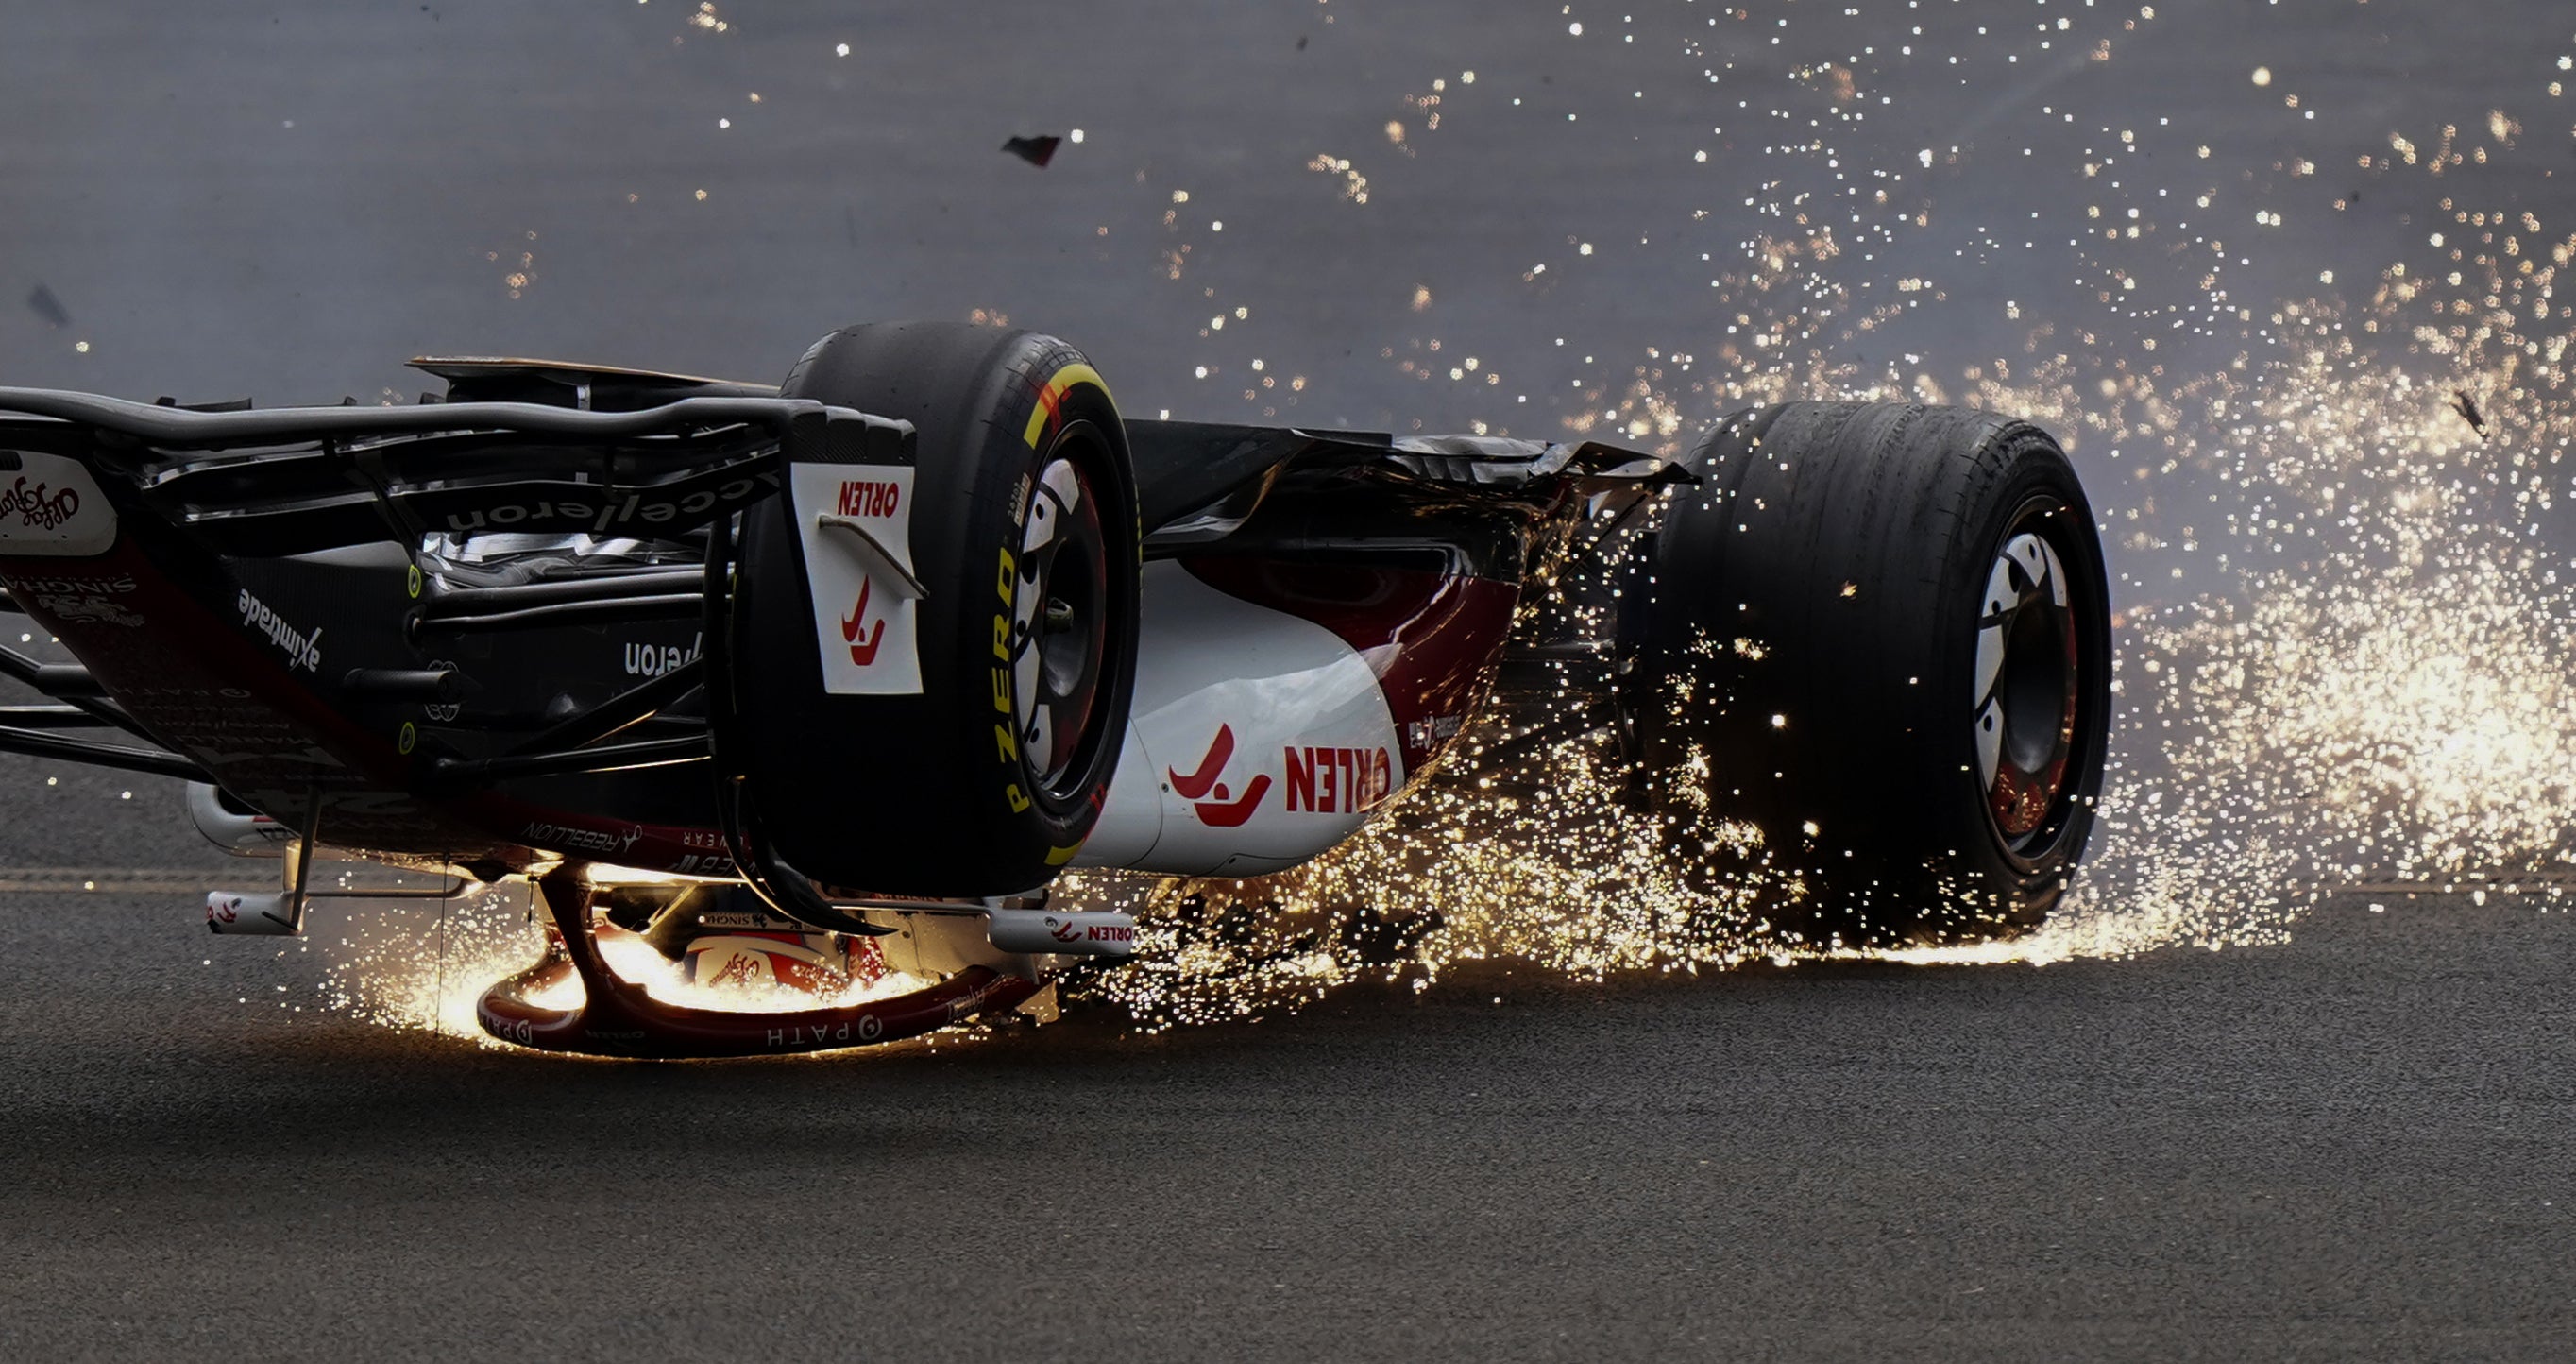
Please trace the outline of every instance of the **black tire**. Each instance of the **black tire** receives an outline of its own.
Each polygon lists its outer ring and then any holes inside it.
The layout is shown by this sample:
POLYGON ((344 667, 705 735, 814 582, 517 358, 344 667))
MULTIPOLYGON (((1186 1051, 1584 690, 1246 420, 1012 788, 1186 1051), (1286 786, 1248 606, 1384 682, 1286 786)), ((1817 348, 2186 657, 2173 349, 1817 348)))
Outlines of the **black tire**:
POLYGON ((1125 431, 1108 392, 1078 350, 1050 336, 957 324, 912 322, 856 326, 823 338, 790 371, 781 392, 912 422, 918 438, 909 527, 914 572, 926 593, 915 611, 922 687, 918 695, 827 696, 790 498, 745 519, 735 625, 749 808, 763 837, 798 871, 834 887, 885 894, 954 897, 1015 894, 1047 884, 1090 835, 1123 744, 1135 673, 1141 533, 1125 431))
POLYGON ((2107 748, 2111 646, 2107 588, 2096 527, 2076 476, 2055 440, 2028 423, 1959 408, 1796 402, 1736 415, 1704 436, 1693 461, 1705 484, 1678 494, 1633 561, 1622 627, 1629 662, 1622 707, 1634 727, 1648 801, 1669 829, 1668 846, 1692 876, 1721 881, 1757 867, 1779 892, 1770 921, 1812 942, 1876 945, 1990 939, 2035 927, 2056 903, 2089 837, 2107 748), (1728 825, 1759 830, 1758 850, 1727 838, 1728 825))

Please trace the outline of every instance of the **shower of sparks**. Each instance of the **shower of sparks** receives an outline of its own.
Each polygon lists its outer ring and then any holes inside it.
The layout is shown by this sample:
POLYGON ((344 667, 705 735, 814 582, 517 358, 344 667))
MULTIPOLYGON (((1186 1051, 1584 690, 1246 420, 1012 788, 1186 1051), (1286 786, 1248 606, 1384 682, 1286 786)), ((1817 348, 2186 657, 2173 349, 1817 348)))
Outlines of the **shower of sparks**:
MULTIPOLYGON (((2576 874, 2576 566, 2543 527, 2572 486, 2562 460, 2576 429, 2565 362, 2571 309, 2556 301, 2555 276, 2576 254, 2571 226, 2445 199, 2433 270, 2392 261, 2366 296, 2246 303, 2222 284, 2228 263, 2251 264, 2249 245, 2193 234, 2169 194, 2114 178, 2154 134, 2106 127, 2082 170, 2100 189, 2076 228, 2096 307, 2042 318, 2005 304, 2025 336, 2019 351, 1939 374, 1879 337, 1954 304, 1941 275, 1877 266, 1930 219, 1889 185, 1959 157, 1950 145, 1864 179, 1824 135, 1762 147, 1770 156, 1828 168, 1851 212, 1826 217, 1812 188, 1745 203, 1778 225, 1705 268, 1713 326, 1604 373, 1585 355, 1555 416, 1563 434, 1639 441, 1673 455, 1722 414, 1750 404, 1812 397, 1960 403, 2029 416, 2058 433, 2085 466, 2120 585, 2113 753, 2087 870, 2045 927, 2009 942, 1871 954, 1920 964, 2030 963, 2284 941, 2301 912, 2341 886, 2507 888, 2555 897, 2576 874), (2180 239, 2203 255, 2197 278, 2155 272, 2180 239), (2227 359, 2194 373, 2177 358, 2191 344, 2227 359)), ((1490 724, 1394 816, 1311 866, 1254 882, 1162 882, 1089 874, 1064 889, 1140 912, 1141 961, 1088 987, 1153 1028, 1294 1008, 1355 977, 1401 976, 1426 989, 1454 962, 1504 957, 1582 978, 1847 953, 1780 934, 1765 915, 1796 891, 1752 877, 1712 892, 1682 884, 1652 823, 1620 807, 1616 761, 1595 733, 1494 769, 1475 761, 1490 724)), ((2366 170, 2487 164, 2520 128, 2497 111, 2480 146, 2444 126, 2425 155, 2400 132, 2366 170)), ((1805 125, 1858 124, 1877 102, 1847 65, 1792 71, 1830 110, 1805 125)), ((1381 351, 1409 379, 1441 372, 1419 337, 1381 351)), ((2109 60, 2107 37, 2085 42, 2080 61, 2109 60)), ((2206 211, 2220 192, 2195 186, 2186 202, 2206 211)))
MULTIPOLYGON (((322 1002, 339 1011, 396 1029, 435 1032, 501 1046, 480 1031, 475 1008, 486 988, 538 960, 547 940, 531 887, 517 883, 461 897, 428 915, 415 908, 384 911, 356 901, 325 901, 317 908, 312 947, 322 961, 322 1002)), ((615 934, 601 939, 601 954, 612 971, 666 1003, 714 1011, 766 1013, 851 1005, 917 990, 931 983, 896 971, 849 979, 836 990, 810 991, 764 978, 692 981, 682 967, 633 935, 615 934)), ((543 1007, 573 1007, 583 994, 578 979, 568 978, 531 1000, 543 1007)))
POLYGON ((387 912, 358 907, 360 902, 328 903, 317 911, 316 945, 325 961, 325 999, 340 1011, 387 1027, 484 1040, 476 1016, 476 1003, 485 987, 533 963, 544 949, 544 932, 530 912, 533 891, 516 885, 461 898, 430 914, 413 907, 387 912), (335 933, 318 926, 331 922, 322 915, 337 915, 341 925, 335 933))
MULTIPOLYGON (((1639 6, 1617 23, 1532 8, 1557 45, 1617 49, 1654 74, 1579 96, 1501 61, 1388 98, 1372 176, 1331 152, 1257 174, 1334 185, 1311 212, 1394 225, 1341 206, 1405 203, 1425 165, 1495 138, 1597 139, 1596 159, 1706 186, 1702 208, 1641 226, 1614 205, 1533 206, 1517 264, 1490 279, 1452 269, 1391 302, 1378 328, 1308 352, 1249 320, 1316 283, 1263 265, 1216 220, 1260 220, 1241 184, 1137 180, 1131 237, 1162 231, 1135 274, 1165 301, 1150 315, 1198 348, 1164 383, 1204 405, 1185 416, 1326 423, 1342 394, 1368 385, 1446 399, 1454 429, 1619 440, 1674 455, 1728 411, 1797 397, 1960 403, 2026 416, 2058 434, 2083 470, 2113 568, 2116 647, 2112 756, 2087 866, 2048 925, 2007 943, 1875 954, 1921 964, 2032 963, 2274 943, 2337 887, 2561 893, 2576 877, 2576 500, 2569 308, 2555 277, 2576 261, 2576 224, 2482 197, 2472 173, 2557 156, 2571 54, 2498 65, 2498 108, 2427 127, 2360 129, 2320 103, 2285 53, 2248 52, 2213 74, 2311 143, 2334 120, 2367 153, 2330 167, 2288 152, 2265 174, 2224 175, 2185 115, 2096 121, 2082 92, 2143 30, 2185 22, 2150 5, 2015 7, 1821 10, 1777 3, 1639 6), (1705 325, 1602 343, 1478 332, 1480 297, 1566 299, 1612 269, 1638 287, 1695 293, 1705 325), (2363 198, 2440 207, 2403 260, 2299 262, 2292 228, 2349 210, 2363 198), (2007 156, 2058 174, 2059 202, 2024 221, 1980 217, 1968 173, 2007 156), (1901 63, 1939 64, 2013 94, 1944 110, 1909 108, 1876 80, 1901 63), (2256 297, 2237 281, 2287 261, 2315 296, 2256 297), (1923 354, 1933 336, 2006 336, 1983 354, 1923 354)), ((1315 864, 1261 881, 1202 882, 1080 872, 1057 883, 1065 903, 1119 905, 1140 914, 1138 959, 1086 977, 1079 994, 1127 1011, 1144 1030, 1290 1010, 1356 978, 1400 978, 1428 990, 1456 963, 1505 958, 1585 980, 1842 954, 1773 926, 1797 885, 1759 873, 1713 888, 1676 876, 1660 827, 1622 806, 1617 759, 1597 729, 1481 765, 1504 731, 1491 719, 1389 817, 1315 864)), ((487 908, 480 928, 365 947, 345 1002, 372 1017, 470 1034, 473 992, 534 955, 535 929, 487 908)), ((1561 600, 1579 600, 1587 568, 1572 564, 1561 600)), ((710 3, 688 23, 723 31, 710 3)))

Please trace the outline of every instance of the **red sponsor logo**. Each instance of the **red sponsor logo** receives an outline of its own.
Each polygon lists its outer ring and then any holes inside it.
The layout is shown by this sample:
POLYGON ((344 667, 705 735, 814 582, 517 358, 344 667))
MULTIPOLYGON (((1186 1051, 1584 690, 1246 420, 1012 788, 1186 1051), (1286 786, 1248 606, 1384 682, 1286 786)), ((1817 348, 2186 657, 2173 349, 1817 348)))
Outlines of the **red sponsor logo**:
POLYGON ((858 981, 873 981, 884 973, 881 951, 871 940, 848 941, 829 936, 774 929, 732 929, 722 934, 699 938, 687 948, 687 976, 701 985, 737 988, 783 987, 828 999, 858 981))
POLYGON ((881 518, 895 515, 900 504, 901 488, 898 483, 871 481, 844 481, 840 487, 837 506, 839 515, 847 516, 881 518))
POLYGON ((1390 794, 1392 783, 1391 763, 1386 749, 1291 747, 1285 750, 1286 777, 1285 809, 1330 813, 1358 813, 1373 808, 1390 794))
POLYGON ((66 488, 47 496, 47 485, 40 483, 30 489, 26 477, 20 476, 9 490, 0 493, 0 517, 16 514, 22 525, 50 530, 59 528, 77 514, 82 501, 76 491, 66 488))
POLYGON ((1229 725, 1222 724, 1196 772, 1186 775, 1166 769, 1172 789, 1192 803, 1200 820, 1211 827, 1232 828, 1246 824, 1273 783, 1267 774, 1256 775, 1240 797, 1232 797, 1226 784, 1220 778, 1236 744, 1229 725))
POLYGON ((1133 926, 1113 924, 1087 924, 1068 920, 1050 929, 1050 935, 1054 940, 1068 944, 1086 942, 1132 942, 1134 938, 1133 926))
POLYGON ((872 580, 864 579, 853 612, 843 620, 842 629, 853 665, 864 668, 872 664, 882 643, 886 622, 881 618, 875 622, 872 629, 865 630, 865 639, 862 643, 863 624, 872 588, 872 580))

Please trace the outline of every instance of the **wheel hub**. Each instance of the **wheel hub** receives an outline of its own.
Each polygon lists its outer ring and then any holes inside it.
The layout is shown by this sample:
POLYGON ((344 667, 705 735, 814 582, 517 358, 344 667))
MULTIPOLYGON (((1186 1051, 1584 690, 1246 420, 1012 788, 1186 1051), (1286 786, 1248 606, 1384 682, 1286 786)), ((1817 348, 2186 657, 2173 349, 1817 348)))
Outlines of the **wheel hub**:
POLYGON ((1979 778, 1995 828, 2015 850, 2043 835, 2063 791, 2078 728, 2081 669, 2078 628, 2064 562, 2037 523, 2061 510, 2053 505, 2026 510, 2006 537, 1990 569, 1977 624, 1973 723, 1979 778))
POLYGON ((1014 719, 1017 736, 1038 788, 1058 796, 1069 778, 1078 772, 1104 677, 1109 636, 1107 536, 1089 471, 1071 453, 1082 442, 1079 433, 1069 431, 1033 481, 1024 515, 1022 545, 1017 560, 1013 623, 1009 645, 1014 675, 1014 719))

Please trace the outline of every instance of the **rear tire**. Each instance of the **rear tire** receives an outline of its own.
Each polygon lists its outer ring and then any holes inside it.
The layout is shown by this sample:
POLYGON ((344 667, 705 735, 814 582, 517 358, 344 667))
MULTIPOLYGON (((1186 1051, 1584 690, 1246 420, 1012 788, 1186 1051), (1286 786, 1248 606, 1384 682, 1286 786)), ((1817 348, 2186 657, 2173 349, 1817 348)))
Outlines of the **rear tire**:
POLYGON ((1756 869, 1783 889, 1769 919, 1810 942, 1867 945, 1977 940, 2034 928, 2055 904, 2086 845, 2103 775, 2109 711, 2110 634, 2106 579, 2092 514, 2066 456, 2047 434, 2025 423, 1961 408, 1797 402, 1740 414, 1707 433, 1694 456, 1704 486, 1679 493, 1630 566, 1622 708, 1635 733, 1647 802, 1666 824, 1668 847, 1691 879, 1718 884, 1756 869))
POLYGON ((791 499, 746 518, 734 629, 752 811, 767 842, 800 872, 834 887, 884 894, 953 897, 1018 894, 1048 883, 1090 835, 1123 743, 1136 666, 1141 533, 1125 431, 1108 391, 1078 350, 1049 336, 965 325, 915 322, 857 326, 825 337, 790 371, 781 393, 912 422, 918 444, 908 525, 914 573, 926 593, 915 611, 921 684, 919 695, 826 695, 791 499))

